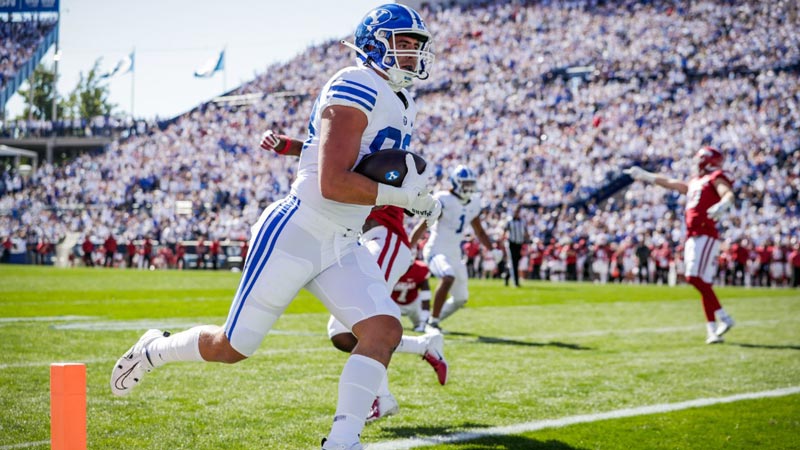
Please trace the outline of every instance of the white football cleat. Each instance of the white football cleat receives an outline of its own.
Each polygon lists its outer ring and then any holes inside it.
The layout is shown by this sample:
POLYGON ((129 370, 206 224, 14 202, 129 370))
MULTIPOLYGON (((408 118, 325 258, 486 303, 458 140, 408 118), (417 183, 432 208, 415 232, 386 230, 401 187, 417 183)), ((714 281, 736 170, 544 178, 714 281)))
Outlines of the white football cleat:
POLYGON ((724 339, 716 334, 709 334, 706 340, 706 344, 711 344, 724 343, 724 339))
POLYGON ((427 334, 447 334, 441 327, 439 323, 437 322, 433 323, 428 321, 425 325, 424 332, 427 334))
POLYGON ((150 372, 153 368, 146 351, 146 346, 153 341, 161 337, 168 337, 170 333, 155 329, 150 329, 140 337, 140 339, 117 361, 112 371, 110 385, 112 393, 119 396, 127 395, 141 380, 145 373, 150 372))
POLYGON ((425 354, 423 354, 423 359, 431 365, 436 373, 438 380, 441 385, 445 385, 447 379, 448 367, 444 357, 443 351, 444 339, 442 334, 438 333, 430 333, 423 336, 427 339, 425 354))
POLYGON ((399 413, 399 404, 391 393, 387 395, 377 396, 374 401, 369 414, 366 419, 366 422, 369 423, 382 418, 399 413))
POLYGON ((715 334, 720 337, 734 327, 735 321, 730 317, 721 319, 721 324, 719 324, 716 329, 715 334))
POLYGON ((322 450, 363 450, 363 446, 358 442, 348 445, 349 444, 336 443, 327 439, 323 437, 321 446, 322 450))

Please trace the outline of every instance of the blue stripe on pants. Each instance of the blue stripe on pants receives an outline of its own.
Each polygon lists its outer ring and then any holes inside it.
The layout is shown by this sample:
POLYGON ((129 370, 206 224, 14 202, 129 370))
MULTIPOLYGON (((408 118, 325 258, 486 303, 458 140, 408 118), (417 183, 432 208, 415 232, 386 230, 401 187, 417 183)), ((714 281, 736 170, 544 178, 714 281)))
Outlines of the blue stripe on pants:
POLYGON ((288 221, 297 210, 301 201, 294 196, 290 196, 271 212, 260 228, 257 239, 253 243, 254 250, 248 257, 240 284, 234 299, 234 308, 235 312, 226 332, 226 336, 230 340, 237 321, 246 300, 251 292, 256 281, 266 265, 273 250, 278 237, 288 221))

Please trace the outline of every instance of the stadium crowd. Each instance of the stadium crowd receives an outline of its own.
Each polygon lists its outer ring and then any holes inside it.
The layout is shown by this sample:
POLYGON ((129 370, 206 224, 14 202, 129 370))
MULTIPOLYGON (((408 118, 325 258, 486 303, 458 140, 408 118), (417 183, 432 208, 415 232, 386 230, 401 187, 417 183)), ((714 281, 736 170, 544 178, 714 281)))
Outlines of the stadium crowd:
MULTIPOLYGON (((510 2, 424 11, 439 48, 433 76, 416 88, 422 114, 411 149, 436 165, 440 188, 448 188, 448 170, 463 162, 478 172, 485 223, 488 234, 498 238, 511 207, 524 204, 523 217, 535 242, 527 245, 525 273, 556 278, 605 279, 595 262, 607 258, 607 279, 633 279, 641 265, 629 255, 642 243, 655 256, 662 248, 675 255, 683 229, 681 214, 685 200, 660 188, 636 182, 608 197, 603 188, 621 178, 623 169, 635 164, 660 172, 688 177, 693 152, 701 145, 715 145, 724 152, 738 198, 735 209, 722 221, 726 249, 746 247, 751 284, 766 283, 760 273, 768 247, 784 266, 792 266, 791 254, 800 250, 800 40, 797 2, 740 2, 704 1, 678 5, 673 2, 510 2), (543 254, 540 270, 533 269, 539 253, 543 254)), ((113 143, 101 156, 82 156, 64 166, 42 165, 27 181, 11 171, 4 174, 0 202, 0 238, 11 236, 31 242, 60 242, 70 231, 93 237, 98 245, 110 235, 123 242, 147 238, 168 243, 201 238, 244 240, 264 205, 287 194, 297 161, 258 150, 258 137, 266 128, 303 138, 307 117, 322 82, 353 53, 332 41, 313 47, 287 63, 268 67, 265 73, 238 89, 234 94, 265 93, 261 100, 243 107, 206 103, 163 127, 113 143)), ((656 281, 657 258, 650 258, 648 280, 656 281)), ((483 261, 498 257, 485 251, 483 261)))
POLYGON ((98 136, 126 138, 131 135, 145 134, 153 127, 158 126, 158 121, 135 120, 130 117, 98 116, 90 118, 61 119, 57 121, 33 119, 28 120, 24 119, 0 121, 0 138, 11 138, 15 139, 28 138, 41 138, 54 136, 61 137, 94 137, 98 136))
POLYGON ((56 23, 55 19, 31 20, 12 20, 0 18, 0 87, 4 86, 7 80, 14 76, 20 68, 24 64, 30 59, 40 42, 56 23))

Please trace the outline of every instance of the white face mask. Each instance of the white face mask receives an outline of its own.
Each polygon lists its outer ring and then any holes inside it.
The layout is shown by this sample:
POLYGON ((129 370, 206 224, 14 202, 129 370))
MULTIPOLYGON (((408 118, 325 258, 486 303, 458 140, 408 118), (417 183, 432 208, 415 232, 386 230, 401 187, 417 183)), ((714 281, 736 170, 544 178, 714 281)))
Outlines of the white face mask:
POLYGON ((377 33, 375 37, 386 49, 385 54, 377 61, 355 45, 343 40, 339 41, 357 52, 361 61, 365 61, 371 67, 384 76, 388 84, 393 91, 397 92, 412 85, 415 77, 422 80, 429 78, 429 70, 435 58, 432 49, 432 41, 430 36, 423 35, 417 30, 410 29, 391 32, 392 40, 390 44, 385 31, 377 33), (397 42, 394 36, 404 34, 421 36, 421 38, 415 37, 416 42, 420 48, 397 49, 397 42), (412 57, 416 59, 415 70, 402 69, 399 65, 399 58, 407 58, 412 57))
POLYGON ((391 42, 382 35, 377 36, 379 40, 386 45, 387 50, 380 64, 385 68, 384 72, 388 77, 387 82, 395 92, 412 85, 414 78, 425 79, 429 77, 428 69, 433 64, 434 56, 430 50, 431 46, 430 38, 425 36, 424 41, 418 37, 413 38, 413 45, 406 48, 397 48, 401 46, 409 46, 409 41, 405 39, 398 43, 397 36, 403 36, 403 33, 395 32, 391 34, 391 42), (414 58, 416 67, 412 70, 402 68, 400 64, 400 59, 414 58))

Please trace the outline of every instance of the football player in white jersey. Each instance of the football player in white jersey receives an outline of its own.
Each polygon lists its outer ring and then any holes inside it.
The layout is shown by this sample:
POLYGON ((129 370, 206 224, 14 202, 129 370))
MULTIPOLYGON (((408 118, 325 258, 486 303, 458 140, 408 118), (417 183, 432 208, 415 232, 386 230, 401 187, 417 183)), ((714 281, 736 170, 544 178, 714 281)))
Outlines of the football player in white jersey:
POLYGON ((175 361, 212 361, 236 363, 252 355, 301 287, 318 297, 331 313, 359 338, 344 367, 339 381, 339 399, 330 432, 323 442, 322 449, 361 450, 360 434, 401 334, 400 312, 371 254, 356 241, 363 224, 373 205, 396 205, 423 217, 431 217, 438 203, 428 194, 429 170, 418 174, 412 156, 407 157, 408 172, 400 188, 377 183, 351 170, 365 155, 386 149, 408 147, 416 118, 416 106, 406 88, 417 78, 426 79, 433 59, 432 38, 417 11, 403 5, 387 4, 368 12, 355 31, 355 43, 358 65, 340 70, 323 87, 313 107, 296 179, 287 197, 268 206, 251 230, 250 250, 224 327, 202 325, 173 335, 151 329, 119 359, 113 369, 110 383, 113 394, 126 395, 151 369, 175 361))
MULTIPOLYGON (((440 329, 439 322, 451 315, 466 303, 469 295, 467 286, 468 278, 466 265, 462 258, 461 243, 464 239, 464 230, 471 225, 476 237, 486 249, 492 250, 492 243, 480 222, 481 205, 477 195, 477 180, 473 171, 464 165, 459 165, 452 172, 450 178, 452 186, 450 190, 437 192, 434 196, 442 205, 441 215, 432 227, 430 235, 423 249, 423 260, 426 261, 432 274, 440 280, 434 295, 434 306, 427 324, 434 329, 440 329)), ((411 241, 416 243, 428 228, 428 221, 422 221, 413 229, 411 241)))
MULTIPOLYGON (((407 277, 414 266, 415 261, 404 225, 404 209, 394 206, 380 206, 374 208, 366 220, 360 240, 361 245, 367 248, 379 266, 395 301, 399 306, 403 315, 422 316, 423 312, 419 302, 399 300, 397 295, 399 279, 407 277)), ((446 383, 448 368, 443 351, 443 338, 441 333, 427 333, 422 336, 403 335, 395 352, 417 354, 433 368, 441 385, 446 383)), ((303 147, 303 141, 268 130, 262 136, 260 147, 267 151, 289 156, 299 157, 303 147)), ((399 404, 390 391, 387 377, 381 384, 378 394, 367 418, 367 423, 399 412, 399 404)), ((357 337, 332 315, 328 323, 328 334, 335 348, 350 354, 357 344, 357 337)), ((420 296, 428 295, 423 300, 429 304, 430 294, 426 278, 424 282, 426 287, 420 296)), ((419 319, 421 328, 414 331, 425 331, 426 316, 419 319)), ((413 297, 417 298, 417 291, 413 290, 413 297)), ((427 265, 423 273, 428 274, 427 265)))

